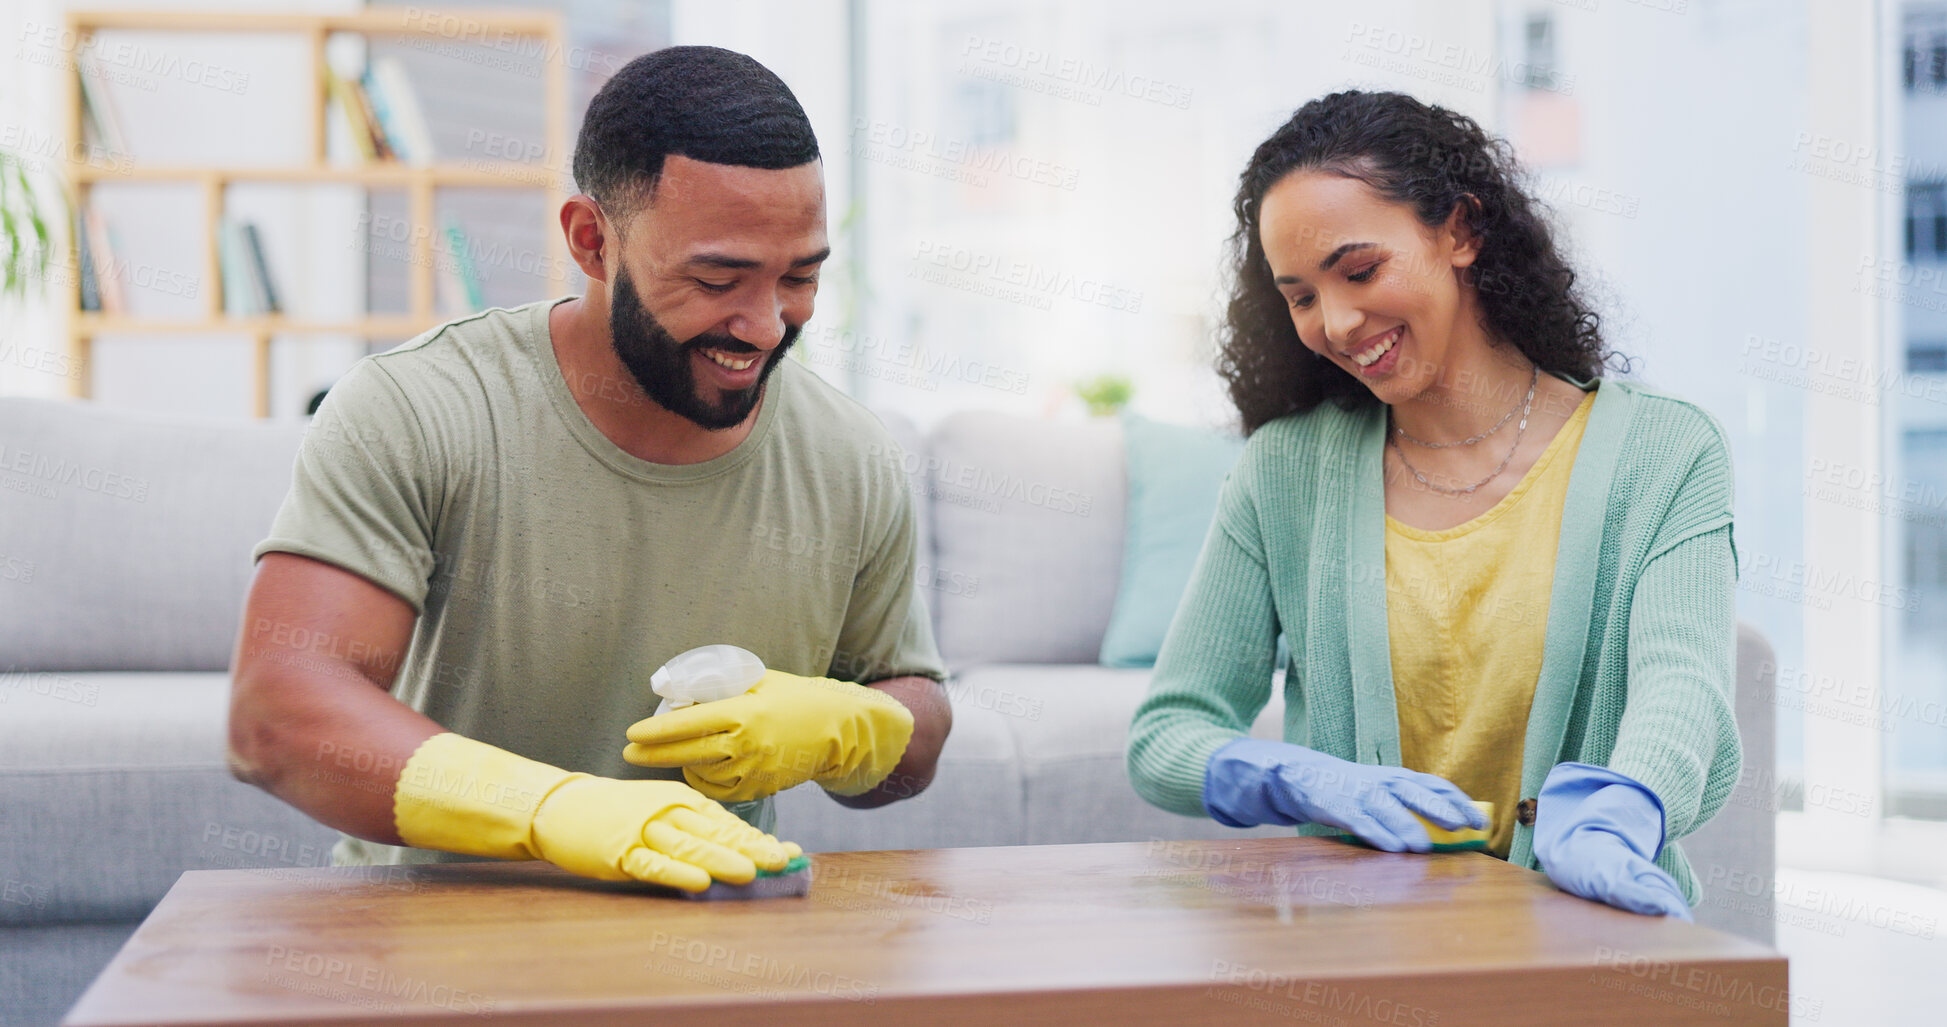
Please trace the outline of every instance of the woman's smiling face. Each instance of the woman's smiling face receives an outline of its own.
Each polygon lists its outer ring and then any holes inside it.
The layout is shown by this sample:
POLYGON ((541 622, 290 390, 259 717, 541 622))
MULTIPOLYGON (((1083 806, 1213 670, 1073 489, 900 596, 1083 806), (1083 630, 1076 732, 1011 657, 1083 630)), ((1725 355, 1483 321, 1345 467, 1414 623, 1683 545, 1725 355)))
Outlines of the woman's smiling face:
POLYGON ((1474 263, 1479 243, 1456 212, 1438 229, 1423 225, 1409 206, 1389 201, 1363 182, 1337 174, 1308 170, 1289 173, 1267 190, 1260 204, 1259 237, 1276 286, 1284 298, 1302 344, 1365 384, 1383 402, 1394 405, 1414 399, 1437 380, 1455 345, 1479 345, 1487 342, 1473 298, 1459 280, 1458 270, 1474 263))

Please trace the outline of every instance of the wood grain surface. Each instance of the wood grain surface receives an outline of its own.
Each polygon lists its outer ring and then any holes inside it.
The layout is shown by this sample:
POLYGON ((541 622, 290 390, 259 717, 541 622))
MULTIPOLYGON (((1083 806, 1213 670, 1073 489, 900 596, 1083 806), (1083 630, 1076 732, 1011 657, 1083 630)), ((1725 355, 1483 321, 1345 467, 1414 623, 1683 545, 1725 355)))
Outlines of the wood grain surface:
POLYGON ((1624 913, 1558 893, 1542 876, 1476 853, 1389 855, 1323 839, 1287 838, 815 854, 808 897, 701 904, 639 886, 584 881, 543 863, 484 863, 382 868, 199 871, 186 873, 69 1014, 69 1025, 451 1023, 733 1025, 1022 1024, 1383 1024, 1413 1027, 1788 1023, 1787 963, 1775 950, 1691 924, 1624 913))

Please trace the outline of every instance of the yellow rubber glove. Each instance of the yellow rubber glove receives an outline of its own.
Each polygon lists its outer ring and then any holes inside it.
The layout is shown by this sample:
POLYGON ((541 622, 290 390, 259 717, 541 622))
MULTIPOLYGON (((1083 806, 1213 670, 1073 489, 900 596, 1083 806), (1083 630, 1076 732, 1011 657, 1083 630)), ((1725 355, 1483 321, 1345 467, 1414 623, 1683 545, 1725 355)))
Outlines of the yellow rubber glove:
POLYGON ((544 859, 578 875, 607 880, 637 879, 691 891, 706 890, 714 879, 736 884, 750 883, 759 868, 777 871, 802 850, 756 830, 687 785, 671 781, 626 781, 570 772, 452 733, 441 733, 421 744, 403 768, 394 796, 395 823, 402 840, 411 846, 506 859, 544 859))
POLYGON ((891 695, 854 683, 771 670, 745 694, 653 716, 630 726, 624 759, 643 767, 683 767, 685 778, 697 791, 721 801, 743 801, 771 795, 812 779, 835 795, 861 795, 881 783, 896 767, 910 740, 914 724, 911 712, 891 695))

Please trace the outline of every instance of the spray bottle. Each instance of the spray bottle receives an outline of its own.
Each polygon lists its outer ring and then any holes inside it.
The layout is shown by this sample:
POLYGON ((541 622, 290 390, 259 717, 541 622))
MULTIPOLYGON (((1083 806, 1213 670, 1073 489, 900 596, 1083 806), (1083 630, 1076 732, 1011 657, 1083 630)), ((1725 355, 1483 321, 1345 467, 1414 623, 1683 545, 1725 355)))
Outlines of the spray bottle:
POLYGON ((715 644, 694 648, 672 658, 651 676, 651 690, 663 700, 660 712, 669 712, 699 703, 731 698, 745 693, 762 679, 767 669, 755 654, 734 645, 715 644))
MULTIPOLYGON (((716 644, 693 648, 674 657, 651 676, 651 690, 663 700, 659 712, 669 712, 700 703, 732 698, 744 694, 764 677, 766 669, 760 658, 747 650, 730 644, 716 644)), ((802 896, 808 894, 811 876, 809 860, 800 854, 779 871, 759 870, 755 879, 741 886, 718 881, 702 892, 675 892, 685 898, 703 901, 802 896)))

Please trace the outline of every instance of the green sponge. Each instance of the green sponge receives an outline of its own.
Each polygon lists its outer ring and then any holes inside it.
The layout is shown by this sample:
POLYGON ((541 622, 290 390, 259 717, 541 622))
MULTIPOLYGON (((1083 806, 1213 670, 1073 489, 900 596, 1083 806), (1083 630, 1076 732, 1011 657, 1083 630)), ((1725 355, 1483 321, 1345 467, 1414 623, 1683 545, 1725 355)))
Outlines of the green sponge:
POLYGON ((697 901, 739 900, 802 896, 807 895, 811 879, 809 857, 798 855, 779 871, 758 870, 755 878, 749 884, 737 885, 715 880, 708 889, 700 892, 677 891, 684 898, 697 901))
MULTIPOLYGON (((1490 802, 1474 801, 1474 805, 1486 815, 1491 827, 1487 830, 1468 828, 1449 831, 1430 822, 1416 813, 1412 814, 1426 829, 1432 842, 1432 852, 1485 851, 1488 846, 1488 831, 1491 830, 1495 806, 1490 802)), ((1334 837, 1364 845, 1362 841, 1351 835, 1341 834, 1334 837)))

